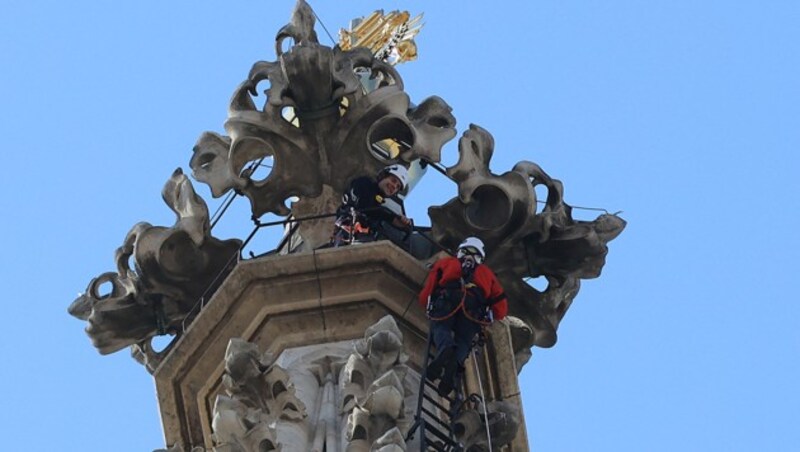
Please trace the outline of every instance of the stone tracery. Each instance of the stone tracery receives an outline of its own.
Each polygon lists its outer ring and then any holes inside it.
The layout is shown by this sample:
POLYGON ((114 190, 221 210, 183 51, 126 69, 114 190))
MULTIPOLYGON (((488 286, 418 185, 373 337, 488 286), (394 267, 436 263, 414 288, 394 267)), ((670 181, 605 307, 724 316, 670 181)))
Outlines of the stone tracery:
MULTIPOLYGON (((148 341, 157 334, 176 333, 188 314, 202 296, 222 281, 216 277, 230 270, 235 263, 241 241, 237 239, 222 241, 211 236, 208 212, 205 202, 196 194, 189 179, 178 168, 164 186, 162 193, 164 200, 177 216, 175 225, 171 227, 153 226, 145 222, 137 223, 127 235, 123 244, 115 253, 117 271, 104 273, 91 281, 86 290, 69 307, 70 314, 89 323, 85 331, 102 354, 113 353, 123 348, 148 341), (108 284, 112 287, 108 293, 102 293, 101 286, 108 284), (132 257, 136 268, 130 268, 129 262, 132 257)), ((147 355, 152 359, 157 358, 156 354, 148 353, 149 346, 143 344, 140 348, 142 356, 147 355)), ((151 371, 155 363, 148 364, 151 371)))

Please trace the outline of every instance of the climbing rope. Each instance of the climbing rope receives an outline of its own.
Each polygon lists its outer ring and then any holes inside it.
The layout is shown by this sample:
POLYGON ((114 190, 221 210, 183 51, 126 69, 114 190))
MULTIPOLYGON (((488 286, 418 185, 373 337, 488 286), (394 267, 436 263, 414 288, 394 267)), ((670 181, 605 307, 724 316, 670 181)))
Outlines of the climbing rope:
POLYGON ((324 23, 313 8, 312 9, 309 4, 309 7, 311 10, 316 19, 320 24, 323 28, 330 40, 333 45, 336 45, 337 43, 334 39, 331 34, 328 30, 324 23))
POLYGON ((228 193, 223 201, 217 208, 211 217, 210 229, 213 229, 219 220, 231 204, 233 200, 238 194, 237 192, 232 190, 228 193))
MULTIPOLYGON (((227 194, 225 199, 217 208, 210 218, 210 226, 209 230, 212 230, 228 209, 236 197, 242 194, 239 190, 232 190, 227 194)), ((271 169, 272 165, 265 165, 262 163, 268 156, 264 156, 257 161, 253 161, 249 166, 242 171, 242 174, 252 175, 258 167, 263 166, 271 169)))
POLYGON ((489 448, 489 452, 492 452, 491 435, 489 425, 489 420, 488 413, 486 405, 486 400, 483 388, 483 386, 477 361, 477 347, 472 347, 472 356, 479 388, 481 395, 481 404, 483 408, 484 416, 484 424, 486 429, 487 439, 487 447, 489 448))

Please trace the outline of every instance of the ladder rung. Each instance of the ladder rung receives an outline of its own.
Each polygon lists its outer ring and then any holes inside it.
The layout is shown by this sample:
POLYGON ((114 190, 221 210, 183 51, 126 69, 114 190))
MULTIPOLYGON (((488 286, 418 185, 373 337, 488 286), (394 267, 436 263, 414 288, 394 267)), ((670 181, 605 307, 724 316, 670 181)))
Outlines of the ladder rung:
POLYGON ((450 429, 451 425, 446 422, 438 417, 436 414, 430 411, 423 407, 422 412, 430 417, 431 419, 432 420, 446 428, 450 429))
POLYGON ((450 409, 439 403, 439 402, 432 398, 426 395, 424 398, 425 401, 427 401, 435 407, 442 411, 447 412, 449 413, 450 409))
MULTIPOLYGON (((438 391, 438 389, 431 381, 426 379, 425 381, 425 385, 429 388, 434 391, 438 391)), ((455 401, 452 398, 444 396, 438 396, 452 404, 455 401)), ((427 397, 431 397, 426 394, 425 395, 427 397)))
POLYGON ((414 434, 417 429, 421 430, 419 439, 421 448, 426 452, 431 449, 442 452, 463 452, 463 447, 452 438, 451 422, 454 410, 464 402, 461 392, 463 374, 461 374, 456 386, 456 395, 452 398, 439 396, 435 398, 425 388, 430 388, 432 393, 438 393, 438 389, 434 382, 427 377, 428 367, 434 358, 432 337, 429 333, 427 340, 427 348, 422 368, 419 389, 417 411, 414 422, 407 434, 407 440, 414 438, 414 434), (435 414, 433 408, 439 409, 439 415, 435 414), (449 407, 444 406, 444 399, 449 407), (425 405, 426 400, 429 405, 425 405))
POLYGON ((456 445, 457 443, 447 435, 429 424, 426 424, 425 431, 431 433, 439 439, 447 444, 456 445))
POLYGON ((448 452, 447 448, 439 445, 436 443, 430 443, 429 445, 428 443, 426 449, 432 449, 436 451, 443 452, 448 452))
POLYGON ((465 400, 459 395, 461 394, 456 394, 456 398, 445 397, 436 395, 436 396, 430 394, 424 391, 422 399, 437 404, 442 408, 442 402, 439 400, 443 400, 447 401, 447 406, 451 407, 455 405, 463 403, 465 400))
MULTIPOLYGON (((437 395, 438 393, 438 387, 430 380, 426 378, 424 381, 425 385, 434 391, 437 391, 437 395)), ((459 389, 460 387, 461 381, 458 381, 457 384, 456 389, 455 387, 457 393, 460 393, 459 389)), ((439 396, 451 402, 454 400, 449 397, 439 396)))
POLYGON ((445 446, 441 446, 437 443, 430 442, 432 443, 427 444, 427 449, 433 449, 440 452, 448 452, 448 450, 445 446))

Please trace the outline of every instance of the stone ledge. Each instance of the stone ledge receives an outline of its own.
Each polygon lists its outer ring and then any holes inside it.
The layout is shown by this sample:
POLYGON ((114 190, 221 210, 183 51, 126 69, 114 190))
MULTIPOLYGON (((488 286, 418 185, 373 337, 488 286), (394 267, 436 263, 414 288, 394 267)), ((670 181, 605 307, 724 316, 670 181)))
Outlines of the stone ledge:
POLYGON ((230 338, 237 337, 256 344, 263 350, 278 354, 286 348, 360 338, 366 328, 387 314, 393 314, 406 337, 411 363, 420 363, 428 324, 423 311, 416 306, 416 296, 427 273, 423 265, 388 241, 282 256, 273 256, 240 262, 154 372, 166 443, 210 447, 212 402, 219 391, 224 367, 224 353, 230 338))

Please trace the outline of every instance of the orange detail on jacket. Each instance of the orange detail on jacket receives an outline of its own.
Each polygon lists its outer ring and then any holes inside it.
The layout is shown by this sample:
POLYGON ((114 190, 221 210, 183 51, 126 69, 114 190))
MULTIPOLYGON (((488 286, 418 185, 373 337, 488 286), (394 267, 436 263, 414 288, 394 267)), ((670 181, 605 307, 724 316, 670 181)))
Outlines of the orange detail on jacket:
MULTIPOLYGON (((419 295, 418 302, 423 309, 427 308, 428 299, 438 287, 442 287, 448 283, 458 281, 462 278, 461 264, 456 257, 446 257, 436 262, 431 269, 419 295)), ((481 289, 485 298, 491 300, 503 296, 500 300, 490 306, 495 320, 500 320, 507 315, 508 308, 507 299, 503 294, 503 290, 494 273, 486 266, 481 264, 476 267, 472 282, 481 289)))

